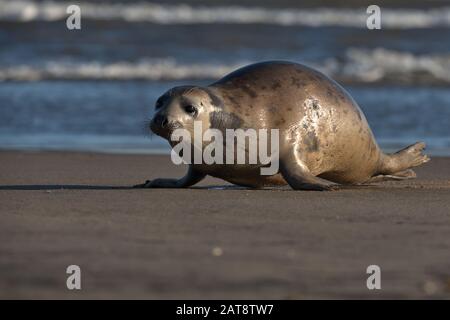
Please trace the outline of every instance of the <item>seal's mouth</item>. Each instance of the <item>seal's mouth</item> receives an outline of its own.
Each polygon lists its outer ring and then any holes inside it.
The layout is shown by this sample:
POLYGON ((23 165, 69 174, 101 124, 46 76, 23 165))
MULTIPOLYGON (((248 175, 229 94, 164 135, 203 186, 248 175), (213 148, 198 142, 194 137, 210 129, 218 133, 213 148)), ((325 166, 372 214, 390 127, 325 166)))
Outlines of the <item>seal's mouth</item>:
POLYGON ((177 129, 182 128, 182 124, 177 121, 171 121, 167 120, 167 118, 159 116, 155 116, 150 123, 150 130, 157 135, 170 141, 170 137, 173 132, 177 129))

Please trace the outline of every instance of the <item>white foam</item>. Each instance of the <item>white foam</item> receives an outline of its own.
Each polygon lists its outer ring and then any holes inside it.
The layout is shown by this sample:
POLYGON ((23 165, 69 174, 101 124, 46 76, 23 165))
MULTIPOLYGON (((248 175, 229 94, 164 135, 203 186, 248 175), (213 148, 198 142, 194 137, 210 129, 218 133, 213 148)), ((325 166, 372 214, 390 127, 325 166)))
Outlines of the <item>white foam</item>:
MULTIPOLYGON (((364 7, 358 9, 340 8, 270 8, 234 6, 193 6, 185 4, 166 5, 162 4, 137 2, 123 3, 102 3, 85 1, 76 3, 80 6, 83 18, 98 20, 122 20, 132 22, 144 21, 160 24, 192 24, 225 23, 250 24, 258 23, 288 26, 296 25, 313 27, 320 26, 338 26, 366 28, 367 13, 364 7)), ((51 21, 67 18, 66 8, 73 2, 56 2, 50 1, 36 2, 29 0, 0 0, 0 20, 21 21, 32 21, 36 20, 51 21)), ((440 8, 428 9, 382 8, 382 28, 425 28, 441 26, 450 27, 450 7, 442 7, 440 8)))
POLYGON ((48 79, 93 79, 126 80, 140 79, 151 80, 171 80, 194 79, 203 79, 218 78, 246 63, 239 63, 227 65, 222 65, 213 63, 189 64, 182 64, 177 62, 173 59, 145 59, 133 63, 125 61, 107 64, 95 62, 76 63, 50 62, 38 66, 26 65, 21 65, 6 67, 0 67, 0 80, 34 81, 48 79))
MULTIPOLYGON (((54 61, 37 65, 30 65, 0 66, 0 81, 10 80, 19 81, 35 81, 48 79, 103 80, 135 80, 139 79, 156 81, 165 80, 218 79, 230 72, 253 61, 246 61, 242 60, 227 64, 222 64, 214 62, 192 63, 182 63, 170 58, 165 59, 144 59, 134 62, 119 61, 114 63, 85 62, 71 63, 54 61)), ((393 82, 450 84, 450 54, 436 54, 416 55, 406 52, 395 51, 382 48, 371 49, 349 48, 343 58, 329 58, 322 61, 303 61, 292 57, 293 61, 298 61, 316 68, 339 81, 373 83, 388 80, 393 82)))

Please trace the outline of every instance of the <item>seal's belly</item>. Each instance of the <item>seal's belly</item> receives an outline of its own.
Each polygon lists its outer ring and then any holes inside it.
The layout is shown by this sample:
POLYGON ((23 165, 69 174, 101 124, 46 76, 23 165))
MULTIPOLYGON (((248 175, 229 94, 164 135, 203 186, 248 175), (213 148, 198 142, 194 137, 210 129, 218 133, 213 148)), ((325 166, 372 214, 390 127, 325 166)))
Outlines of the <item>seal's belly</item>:
POLYGON ((243 177, 230 177, 224 180, 234 184, 239 185, 253 187, 258 187, 281 186, 287 185, 287 183, 280 173, 272 176, 263 176, 259 175, 243 177))
POLYGON ((274 175, 261 175, 261 166, 241 165, 229 165, 224 164, 220 165, 207 165, 195 168, 211 176, 222 179, 228 182, 239 185, 253 187, 277 186, 286 185, 287 183, 282 176, 282 175, 278 173, 274 175))

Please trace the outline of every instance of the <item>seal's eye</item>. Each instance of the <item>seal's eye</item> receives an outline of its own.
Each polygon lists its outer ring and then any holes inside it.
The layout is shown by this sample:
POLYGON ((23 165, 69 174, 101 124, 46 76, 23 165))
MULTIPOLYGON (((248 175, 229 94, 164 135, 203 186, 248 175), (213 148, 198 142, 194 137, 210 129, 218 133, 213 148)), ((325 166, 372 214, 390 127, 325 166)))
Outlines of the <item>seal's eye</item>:
POLYGON ((155 104, 155 110, 158 109, 162 107, 162 101, 161 100, 157 100, 155 104))
POLYGON ((184 108, 185 112, 193 116, 195 116, 197 113, 197 108, 191 105, 186 105, 182 108, 184 108))

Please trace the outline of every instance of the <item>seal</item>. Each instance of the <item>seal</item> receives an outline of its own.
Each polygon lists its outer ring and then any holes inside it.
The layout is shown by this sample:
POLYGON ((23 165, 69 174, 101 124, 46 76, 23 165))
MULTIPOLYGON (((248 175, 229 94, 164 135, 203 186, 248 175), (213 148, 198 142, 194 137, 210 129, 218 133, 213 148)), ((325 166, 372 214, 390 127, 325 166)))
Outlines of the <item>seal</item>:
POLYGON ((387 180, 399 180, 413 178, 417 176, 411 168, 423 164, 431 159, 422 152, 426 145, 421 141, 392 154, 383 153, 379 147, 364 115, 355 101, 340 85, 320 72, 301 64, 282 61, 269 61, 254 64, 238 69, 206 87, 192 86, 180 86, 169 90, 158 99, 155 106, 155 114, 149 126, 153 132, 169 140, 171 133, 178 128, 184 128, 193 133, 193 121, 201 121, 204 129, 213 128, 221 130, 242 128, 265 129, 279 129, 279 169, 276 174, 265 176, 260 174, 261 163, 253 165, 205 164, 190 164, 187 174, 182 179, 160 179, 150 180, 134 187, 155 188, 180 188, 192 186, 208 175, 220 178, 237 185, 259 188, 266 186, 289 184, 295 190, 335 190, 339 184, 346 185, 364 184, 387 180))

